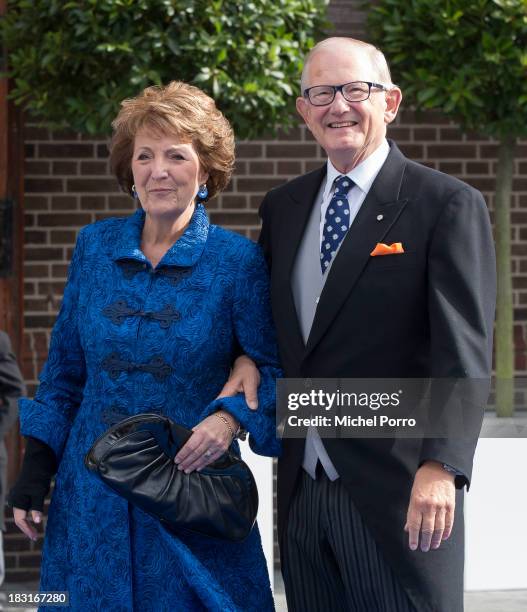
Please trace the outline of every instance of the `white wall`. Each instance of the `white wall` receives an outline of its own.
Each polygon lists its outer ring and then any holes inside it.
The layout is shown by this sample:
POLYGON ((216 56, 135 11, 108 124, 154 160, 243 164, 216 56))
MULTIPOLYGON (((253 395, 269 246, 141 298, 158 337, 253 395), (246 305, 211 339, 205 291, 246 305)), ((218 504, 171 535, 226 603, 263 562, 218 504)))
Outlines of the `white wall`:
POLYGON ((267 563, 271 582, 271 586, 274 591, 274 578, 273 527, 273 484, 272 459, 254 454, 249 447, 248 442, 240 442, 241 453, 244 461, 248 464, 254 475, 257 484, 259 497, 259 506, 257 520, 261 535, 263 548, 267 563))
POLYGON ((527 439, 512 439, 484 438, 479 440, 476 451, 471 489, 465 498, 466 551, 465 568, 465 589, 473 590, 527 589, 527 439))

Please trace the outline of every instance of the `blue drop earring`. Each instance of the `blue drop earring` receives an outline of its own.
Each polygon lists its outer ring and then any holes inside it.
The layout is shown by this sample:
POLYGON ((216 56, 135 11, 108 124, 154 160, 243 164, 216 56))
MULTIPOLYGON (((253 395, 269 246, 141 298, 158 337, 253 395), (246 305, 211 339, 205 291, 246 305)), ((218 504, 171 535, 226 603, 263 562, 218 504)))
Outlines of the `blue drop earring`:
POLYGON ((131 192, 132 190, 132 197, 135 199, 133 200, 137 200, 139 199, 138 194, 135 187, 135 184, 133 184, 132 187, 131 192))
POLYGON ((208 196, 208 190, 206 184, 204 184, 199 186, 199 191, 198 189, 197 197, 202 201, 206 200, 208 196))

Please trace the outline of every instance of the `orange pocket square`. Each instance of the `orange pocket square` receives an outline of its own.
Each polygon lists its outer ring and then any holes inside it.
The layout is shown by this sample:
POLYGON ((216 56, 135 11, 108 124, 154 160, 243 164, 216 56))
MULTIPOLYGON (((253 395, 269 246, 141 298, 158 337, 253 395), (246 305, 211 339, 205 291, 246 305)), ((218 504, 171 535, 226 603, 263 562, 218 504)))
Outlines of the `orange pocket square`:
POLYGON ((382 243, 377 243, 373 250, 370 254, 370 256, 377 256, 397 254, 401 254, 405 252, 401 242, 397 242, 389 245, 382 243))

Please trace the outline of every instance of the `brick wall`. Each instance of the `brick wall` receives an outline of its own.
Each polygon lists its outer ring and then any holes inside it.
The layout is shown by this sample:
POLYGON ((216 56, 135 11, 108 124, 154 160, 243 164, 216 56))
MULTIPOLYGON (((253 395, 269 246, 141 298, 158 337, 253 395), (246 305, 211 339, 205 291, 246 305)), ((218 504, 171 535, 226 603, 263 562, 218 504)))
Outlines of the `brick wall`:
MULTIPOLYGON (((119 192, 115 181, 108 173, 106 141, 69 133, 51 132, 29 124, 25 133, 26 156, 25 283, 25 331, 21 363, 31 396, 34 392, 38 374, 45 360, 50 333, 61 299, 67 267, 78 229, 84 225, 105 217, 127 215, 134 209, 133 200, 119 192)), ((267 190, 316 167, 324 161, 323 152, 302 125, 277 139, 265 139, 238 143, 236 171, 227 191, 207 205, 213 222, 238 231, 254 239, 258 236, 257 207, 267 190)), ((417 117, 411 110, 402 110, 396 123, 389 128, 389 137, 393 138, 408 157, 460 178, 482 191, 492 212, 497 149, 495 143, 476 134, 463 135, 457 127, 436 113, 417 117)), ((515 166, 512 222, 515 321, 516 365, 519 374, 526 375, 527 266, 527 141, 520 144, 515 166)), ((38 575, 40 544, 29 543, 8 520, 6 555, 8 580, 35 579, 38 575)), ((336 32, 342 35, 363 36, 364 17, 356 0, 341 0, 330 3, 330 19, 338 25, 336 32)))
MULTIPOLYGON (((116 182, 109 174, 107 160, 107 143, 103 140, 89 140, 77 134, 53 133, 30 125, 26 127, 25 264, 25 330, 22 362, 31 394, 46 355, 49 334, 61 299, 67 267, 78 229, 84 225, 103 218, 130 214, 134 207, 132 199, 119 192, 116 182)), ((320 165, 324 160, 323 152, 303 125, 274 140, 258 140, 237 143, 236 171, 226 191, 207 205, 212 221, 256 239, 258 234, 258 206, 267 190, 320 165)), ((460 178, 482 191, 492 213, 497 149, 497 144, 476 134, 465 135, 453 124, 436 114, 428 114, 419 118, 411 111, 404 109, 387 133, 408 157, 460 178)), ((518 374, 527 374, 523 328, 527 315, 527 142, 521 142, 518 148, 513 186, 512 211, 512 266, 514 277, 518 374)))

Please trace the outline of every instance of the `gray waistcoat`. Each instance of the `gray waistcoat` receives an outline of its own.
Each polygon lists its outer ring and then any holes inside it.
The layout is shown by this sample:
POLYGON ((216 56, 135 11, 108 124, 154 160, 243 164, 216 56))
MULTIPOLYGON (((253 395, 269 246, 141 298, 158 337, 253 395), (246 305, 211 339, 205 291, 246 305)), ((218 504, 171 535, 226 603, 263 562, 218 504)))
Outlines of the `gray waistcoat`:
MULTIPOLYGON (((308 221, 293 268, 292 279, 292 290, 297 314, 304 342, 306 345, 313 322, 319 298, 332 264, 338 252, 333 259, 325 274, 322 275, 320 263, 320 193, 308 221)), ((339 476, 326 452, 325 448, 316 428, 310 427, 307 433, 303 464, 304 469, 314 478, 317 464, 319 460, 329 478, 334 481, 339 476)))

